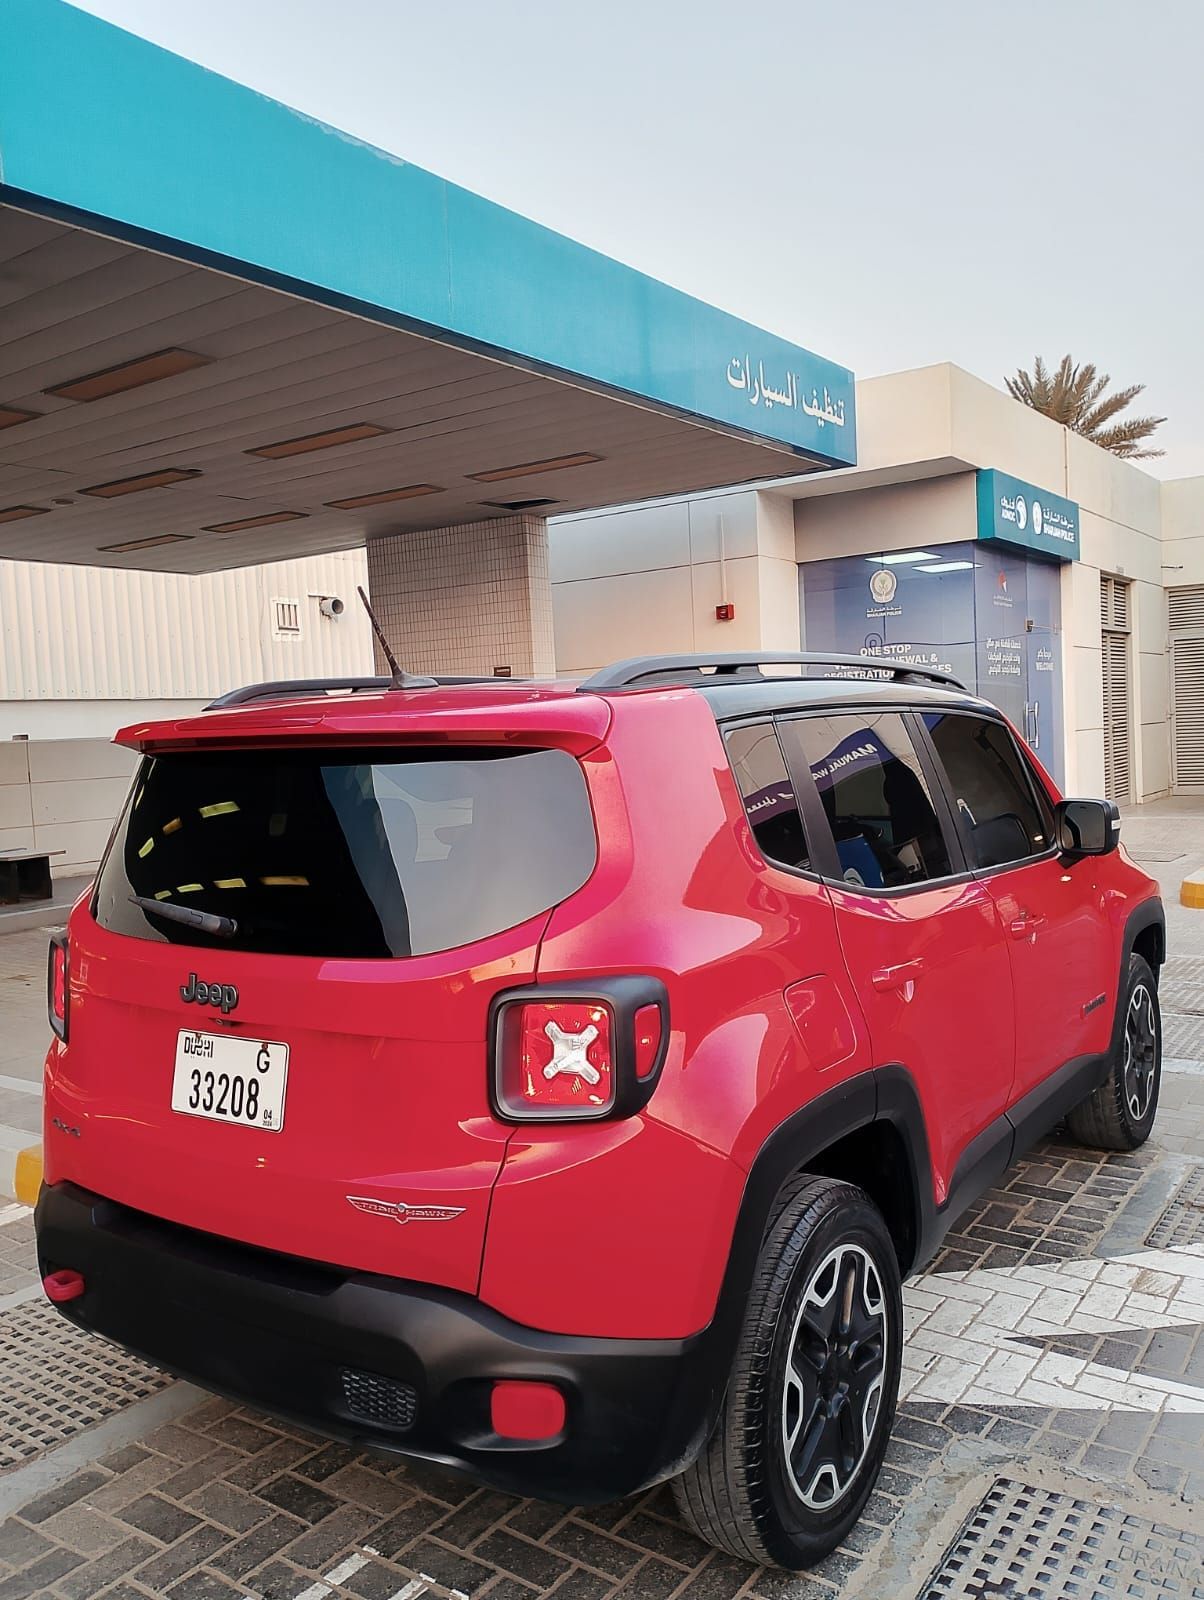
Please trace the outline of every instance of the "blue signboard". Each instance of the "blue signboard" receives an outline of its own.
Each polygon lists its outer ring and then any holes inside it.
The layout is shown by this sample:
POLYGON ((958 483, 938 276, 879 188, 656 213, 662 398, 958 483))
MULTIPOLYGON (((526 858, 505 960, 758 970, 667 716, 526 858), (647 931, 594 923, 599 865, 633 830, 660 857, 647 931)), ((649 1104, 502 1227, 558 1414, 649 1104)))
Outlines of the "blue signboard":
POLYGON ((1077 561, 1080 553, 1080 511, 1076 503, 994 469, 977 471, 977 540, 1002 542, 1060 561, 1077 561))
MULTIPOLYGON (((937 543, 873 557, 841 557, 802 564, 800 576, 805 648, 887 658, 897 662, 946 671, 1002 709, 1058 780, 1062 765, 1062 646, 1059 567, 998 539, 987 542, 937 543)), ((1025 517, 1028 524, 1032 506, 1026 494, 1025 517)))
POLYGON ((441 178, 56 0, 4 0, 0 5, 0 199, 154 247, 451 343, 720 426, 841 468, 856 462, 853 376, 846 368, 668 286, 441 178))

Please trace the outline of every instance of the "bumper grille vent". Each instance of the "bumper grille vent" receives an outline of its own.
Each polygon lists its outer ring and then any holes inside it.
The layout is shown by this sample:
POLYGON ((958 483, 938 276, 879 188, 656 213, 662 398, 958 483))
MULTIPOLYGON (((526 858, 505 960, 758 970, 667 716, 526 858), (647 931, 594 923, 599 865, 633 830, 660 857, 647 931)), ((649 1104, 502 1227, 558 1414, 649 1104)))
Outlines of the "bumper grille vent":
POLYGON ((417 1392, 412 1386, 395 1379, 354 1369, 342 1368, 341 1376, 343 1395, 348 1411, 355 1417, 381 1427, 404 1432, 413 1426, 417 1409, 417 1392))

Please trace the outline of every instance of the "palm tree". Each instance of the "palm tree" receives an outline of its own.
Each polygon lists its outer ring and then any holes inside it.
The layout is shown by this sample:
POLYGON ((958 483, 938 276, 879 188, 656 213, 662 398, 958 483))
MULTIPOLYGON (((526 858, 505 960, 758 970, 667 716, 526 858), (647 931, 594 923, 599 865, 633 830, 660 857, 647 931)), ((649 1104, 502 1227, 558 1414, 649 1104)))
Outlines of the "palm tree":
POLYGON ((1004 381, 1012 397, 1066 426, 1119 457, 1135 460, 1163 456, 1165 451, 1141 445, 1167 418, 1145 416, 1113 421, 1146 387, 1142 384, 1131 385, 1102 398, 1111 381, 1109 374, 1098 374, 1094 363, 1074 364, 1069 353, 1063 357, 1056 371, 1051 373, 1039 355, 1035 360, 1032 374, 1023 369, 1004 381))

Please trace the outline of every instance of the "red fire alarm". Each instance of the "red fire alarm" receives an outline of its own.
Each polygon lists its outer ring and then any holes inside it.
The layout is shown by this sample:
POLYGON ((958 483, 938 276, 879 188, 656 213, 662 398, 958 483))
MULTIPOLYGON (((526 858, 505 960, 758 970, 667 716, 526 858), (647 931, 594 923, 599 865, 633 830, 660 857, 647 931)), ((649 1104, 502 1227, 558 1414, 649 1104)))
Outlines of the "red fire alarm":
POLYGON ((732 602, 718 604, 715 609, 716 619, 720 621, 730 621, 735 619, 735 607, 732 602))

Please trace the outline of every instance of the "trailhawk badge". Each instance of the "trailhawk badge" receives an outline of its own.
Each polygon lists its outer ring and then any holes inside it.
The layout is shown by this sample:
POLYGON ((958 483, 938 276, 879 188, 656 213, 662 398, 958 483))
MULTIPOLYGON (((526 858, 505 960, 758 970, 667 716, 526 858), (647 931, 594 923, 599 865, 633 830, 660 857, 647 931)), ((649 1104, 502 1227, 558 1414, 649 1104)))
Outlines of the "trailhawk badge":
POLYGON ((460 1215, 465 1208, 424 1205, 411 1205, 401 1201, 392 1202, 370 1197, 347 1195, 346 1199, 350 1205, 368 1214, 390 1218, 402 1224, 413 1221, 439 1221, 452 1219, 460 1215))

